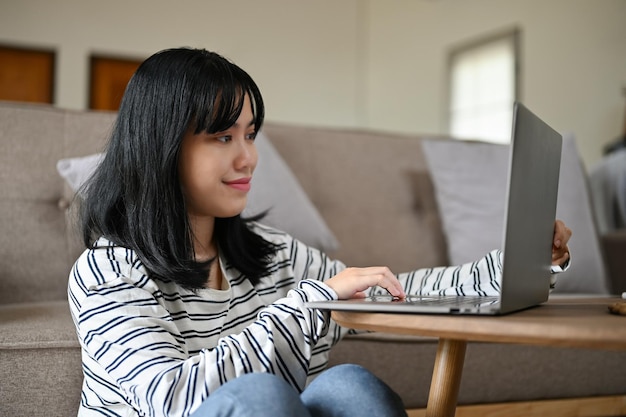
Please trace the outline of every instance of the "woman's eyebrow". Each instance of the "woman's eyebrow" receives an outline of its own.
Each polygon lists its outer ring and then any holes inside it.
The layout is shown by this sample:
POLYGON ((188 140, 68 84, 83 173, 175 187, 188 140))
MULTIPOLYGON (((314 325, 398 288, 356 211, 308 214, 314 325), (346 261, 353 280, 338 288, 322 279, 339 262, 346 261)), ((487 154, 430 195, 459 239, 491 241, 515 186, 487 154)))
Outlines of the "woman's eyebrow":
MULTIPOLYGON (((245 127, 249 127, 255 125, 256 121, 257 120, 253 118, 245 127)), ((238 127, 241 125, 237 122, 236 121, 233 125, 233 126, 238 127)))

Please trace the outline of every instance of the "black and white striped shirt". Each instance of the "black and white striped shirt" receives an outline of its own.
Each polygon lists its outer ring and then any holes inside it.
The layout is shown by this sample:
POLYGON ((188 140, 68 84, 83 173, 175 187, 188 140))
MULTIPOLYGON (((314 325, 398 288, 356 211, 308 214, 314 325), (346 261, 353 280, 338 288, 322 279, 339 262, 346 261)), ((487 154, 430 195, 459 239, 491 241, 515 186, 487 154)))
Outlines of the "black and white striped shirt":
MULTIPOLYGON (((82 349, 84 379, 79 416, 186 416, 195 411, 205 398, 224 383, 246 373, 267 372, 279 375, 299 390, 303 390, 308 380, 326 368, 329 350, 347 331, 332 321, 327 312, 305 308, 305 301, 335 299, 337 294, 323 282, 343 270, 345 265, 279 231, 255 224, 255 231, 280 247, 271 266, 272 273, 255 286, 221 258, 223 275, 229 286, 223 290, 204 289, 195 292, 150 277, 135 252, 101 239, 97 249, 86 250, 76 262, 70 275, 68 292, 71 310, 82 349)), ((408 294, 498 294, 502 257, 500 251, 493 251, 479 261, 456 267, 429 268, 397 275, 408 294)))

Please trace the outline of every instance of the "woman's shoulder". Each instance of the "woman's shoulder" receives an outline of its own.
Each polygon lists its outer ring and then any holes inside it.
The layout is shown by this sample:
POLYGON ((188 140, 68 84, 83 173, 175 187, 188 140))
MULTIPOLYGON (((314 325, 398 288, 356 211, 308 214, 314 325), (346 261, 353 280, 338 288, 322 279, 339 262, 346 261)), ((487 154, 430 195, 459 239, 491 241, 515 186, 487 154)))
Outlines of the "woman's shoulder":
POLYGON ((96 241, 92 247, 87 249, 79 256, 72 269, 70 276, 70 281, 76 281, 82 288, 92 288, 96 286, 102 286, 121 277, 132 280, 147 276, 146 271, 134 250, 118 245, 111 241, 105 238, 101 238, 96 241))
POLYGON ((134 250, 124 246, 122 246, 104 237, 101 237, 94 242, 93 246, 85 250, 81 256, 82 257, 90 257, 97 260, 97 261, 106 260, 106 262, 113 262, 119 264, 125 264, 132 265, 139 261, 139 258, 134 250))

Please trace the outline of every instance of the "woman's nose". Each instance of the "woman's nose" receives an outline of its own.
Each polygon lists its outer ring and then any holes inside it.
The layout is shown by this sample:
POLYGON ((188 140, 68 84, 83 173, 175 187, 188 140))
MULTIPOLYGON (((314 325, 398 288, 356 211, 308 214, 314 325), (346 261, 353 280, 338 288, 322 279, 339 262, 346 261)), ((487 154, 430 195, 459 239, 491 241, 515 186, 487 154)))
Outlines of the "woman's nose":
POLYGON ((255 147, 254 142, 244 140, 239 143, 238 152, 235 162, 236 168, 239 169, 251 166, 253 169, 256 165, 257 157, 256 145, 255 147))

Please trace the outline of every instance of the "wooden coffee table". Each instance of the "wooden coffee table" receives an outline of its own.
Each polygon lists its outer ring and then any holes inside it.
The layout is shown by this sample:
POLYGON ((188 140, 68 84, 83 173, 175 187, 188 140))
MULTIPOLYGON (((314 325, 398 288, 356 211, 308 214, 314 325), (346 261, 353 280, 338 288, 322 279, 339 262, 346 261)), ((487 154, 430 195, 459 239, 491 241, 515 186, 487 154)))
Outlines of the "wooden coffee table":
POLYGON ((437 337, 439 341, 426 412, 427 417, 454 416, 456 407, 467 341, 494 342, 614 350, 626 350, 626 316, 609 314, 608 305, 623 300, 613 297, 582 298, 564 297, 553 297, 546 303, 540 306, 508 315, 495 317, 473 316, 425 315, 333 311, 332 316, 335 321, 344 327, 382 332, 437 337))

